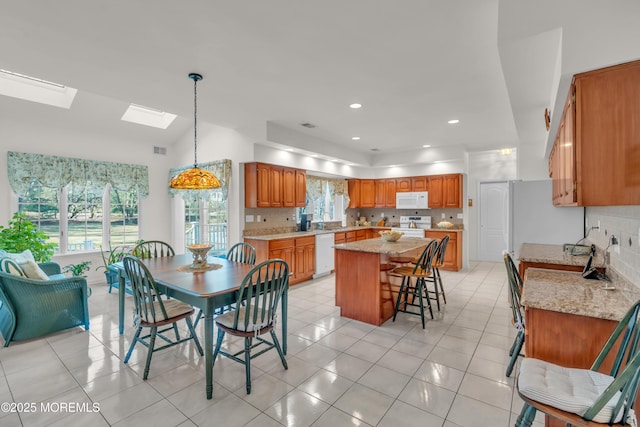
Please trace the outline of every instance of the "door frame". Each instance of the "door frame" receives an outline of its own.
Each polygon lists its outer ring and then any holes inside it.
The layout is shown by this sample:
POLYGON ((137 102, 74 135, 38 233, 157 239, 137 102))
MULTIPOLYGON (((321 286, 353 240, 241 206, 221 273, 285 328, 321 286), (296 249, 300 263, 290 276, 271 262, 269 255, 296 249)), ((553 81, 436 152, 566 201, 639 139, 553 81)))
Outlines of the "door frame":
POLYGON ((479 180, 477 190, 478 198, 477 237, 477 246, 476 250, 478 261, 485 261, 481 259, 482 237, 482 193, 481 189, 483 184, 488 184, 505 183, 507 186, 507 218, 506 216, 507 224, 507 242, 509 242, 511 237, 511 233, 510 229, 511 225, 511 214, 510 210, 511 198, 509 187, 510 180, 506 179, 492 179, 488 180, 479 180))

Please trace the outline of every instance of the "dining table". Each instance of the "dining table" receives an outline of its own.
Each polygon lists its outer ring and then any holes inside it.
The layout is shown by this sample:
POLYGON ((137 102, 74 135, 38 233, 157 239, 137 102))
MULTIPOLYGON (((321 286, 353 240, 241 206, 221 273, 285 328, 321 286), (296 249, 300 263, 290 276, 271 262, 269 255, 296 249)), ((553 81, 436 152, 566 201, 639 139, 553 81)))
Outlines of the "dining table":
MULTIPOLYGON (((204 272, 202 268, 190 268, 194 258, 189 254, 152 258, 142 260, 163 293, 170 297, 186 303, 203 310, 206 389, 206 398, 211 400, 213 392, 213 318, 216 310, 236 302, 236 293, 239 289, 242 281, 254 266, 250 264, 230 261, 223 258, 207 257, 207 268, 204 272)), ((110 265, 113 270, 118 272, 119 284, 119 333, 123 335, 124 329, 125 291, 127 278, 122 261, 110 265)), ((286 287, 282 297, 281 306, 282 350, 285 355, 287 351, 287 314, 288 292, 286 287)))

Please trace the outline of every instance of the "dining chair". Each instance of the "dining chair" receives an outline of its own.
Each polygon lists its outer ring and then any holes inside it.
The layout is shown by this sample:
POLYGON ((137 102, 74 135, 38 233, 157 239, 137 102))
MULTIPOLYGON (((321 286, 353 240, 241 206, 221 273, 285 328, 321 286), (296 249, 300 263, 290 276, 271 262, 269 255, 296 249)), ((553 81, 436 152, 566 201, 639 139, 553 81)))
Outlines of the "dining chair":
POLYGON ((515 425, 519 427, 531 426, 538 410, 569 425, 579 427, 593 427, 597 425, 616 425, 633 426, 637 424, 633 406, 636 401, 640 374, 640 354, 638 350, 640 342, 640 330, 639 323, 640 301, 637 301, 627 312, 606 342, 590 369, 569 368, 533 358, 524 358, 521 363, 517 383, 517 390, 524 403, 515 425), (606 360, 612 364, 609 374, 601 373, 606 370, 602 363, 606 360))
POLYGON ((512 322, 517 331, 517 333, 509 352, 510 361, 506 370, 506 377, 510 376, 514 367, 518 357, 521 356, 521 350, 523 346, 525 338, 525 322, 523 308, 520 302, 521 298, 523 283, 516 266, 509 253, 506 250, 503 254, 504 261, 506 268, 509 287, 509 302, 512 312, 512 322))
POLYGON ((144 241, 138 244, 132 249, 131 254, 141 259, 145 259, 162 257, 169 256, 174 256, 175 252, 171 245, 165 242, 156 240, 151 240, 147 241, 144 241))
POLYGON ((135 334, 125 358, 124 363, 128 363, 135 346, 139 342, 147 347, 147 356, 143 376, 144 381, 148 376, 152 355, 155 352, 193 339, 201 357, 204 354, 191 320, 194 310, 192 306, 174 299, 162 299, 156 283, 146 266, 137 258, 133 256, 125 256, 123 263, 126 274, 130 281, 133 295, 135 312, 134 323, 136 327, 135 334), (184 319, 189 331, 189 336, 181 339, 177 327, 177 322, 184 319), (174 341, 163 334, 172 329, 176 336, 174 341), (157 347, 155 345, 156 337, 163 339, 167 344, 157 347), (150 328, 149 334, 141 336, 142 328, 150 328))
POLYGON ((397 297, 394 309, 393 321, 395 321, 398 312, 404 312, 409 314, 420 315, 423 329, 425 328, 424 309, 424 302, 426 301, 432 319, 434 318, 430 299, 426 290, 426 280, 432 273, 432 264, 438 243, 436 240, 432 240, 425 248, 414 266, 402 266, 394 268, 393 273, 402 277, 401 285, 397 297), (416 312, 409 307, 418 307, 419 312, 416 312), (417 296, 418 303, 414 302, 417 296))
POLYGON ((289 282, 289 266, 285 261, 278 259, 272 259, 261 263, 253 268, 244 278, 240 286, 234 310, 224 313, 215 319, 218 330, 216 345, 213 356, 214 362, 218 354, 222 355, 245 365, 247 395, 251 393, 251 371, 250 367, 252 359, 276 347, 284 368, 289 369, 274 329, 279 306, 283 293, 287 290, 289 282), (221 349, 224 337, 227 333, 231 335, 244 338, 244 349, 234 353, 229 353, 221 349), (266 333, 270 333, 271 341, 261 337, 266 333), (252 350, 264 346, 259 351, 252 354, 252 350))
POLYGON ((437 248, 432 265, 433 267, 432 275, 426 279, 428 282, 432 282, 434 285, 434 290, 427 292, 435 296, 438 312, 440 309, 440 294, 442 297, 444 304, 446 304, 446 298, 441 275, 439 269, 444 266, 444 259, 450 237, 447 233, 440 241, 437 248))
MULTIPOLYGON (((226 257, 227 260, 254 265, 256 258, 256 252, 254 247, 248 243, 240 242, 232 246, 228 251, 226 257)), ((229 304, 225 305, 220 309, 219 314, 228 311, 232 308, 231 304, 235 301, 235 297, 229 304)), ((203 316, 203 311, 201 308, 197 315, 193 326, 196 327, 203 316)))

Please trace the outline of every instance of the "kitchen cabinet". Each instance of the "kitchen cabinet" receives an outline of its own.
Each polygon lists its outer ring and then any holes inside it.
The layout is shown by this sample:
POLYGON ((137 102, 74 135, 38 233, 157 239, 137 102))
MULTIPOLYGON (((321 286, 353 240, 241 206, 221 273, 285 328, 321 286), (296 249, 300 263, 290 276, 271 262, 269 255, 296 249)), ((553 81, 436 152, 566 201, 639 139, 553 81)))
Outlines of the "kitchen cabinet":
POLYGON ((640 205, 640 107, 637 101, 640 97, 640 60, 575 75, 567 99, 563 116, 555 140, 549 163, 551 177, 554 182, 553 203, 560 206, 597 206, 640 205))
POLYGON ((462 268, 462 230, 445 230, 427 229, 425 232, 425 237, 433 239, 442 239, 445 235, 449 235, 449 241, 445 253, 443 270, 458 271, 462 268))
POLYGON ((368 235, 368 231, 367 229, 363 229, 361 230, 357 230, 356 233, 356 241, 365 240, 369 238, 368 235))
POLYGON ((337 244, 345 243, 346 241, 346 232, 337 232, 335 233, 334 234, 334 243, 337 244))
POLYGON ((246 163, 244 166, 245 178, 245 208, 279 207, 304 207, 306 203, 306 171, 293 168, 286 168, 281 166, 262 163, 246 163))
POLYGON ((396 179, 375 179, 375 208, 381 208, 386 207, 395 208, 396 184, 396 179))
POLYGON ((438 175, 428 176, 429 208, 462 208, 462 174, 447 174, 445 175, 438 175))
POLYGON ((407 192, 414 191, 412 188, 412 178, 410 177, 403 177, 401 178, 397 178, 396 181, 396 192, 407 192))
POLYGON ((363 208, 371 208, 375 207, 375 197, 376 193, 375 186, 375 180, 371 179, 361 179, 360 182, 360 201, 358 207, 363 208))
POLYGON ((244 241, 252 245, 256 250, 256 264, 264 261, 268 259, 273 259, 277 258, 282 259, 289 265, 290 273, 290 284, 294 284, 311 279, 315 271, 315 236, 305 236, 303 237, 265 240, 246 237, 244 241))
POLYGON ((360 179, 348 179, 347 181, 348 185, 348 189, 350 202, 348 208, 360 208, 360 179))
POLYGON ((428 191, 428 177, 426 176, 418 176, 414 177, 411 177, 411 191, 415 192, 424 191, 428 191))

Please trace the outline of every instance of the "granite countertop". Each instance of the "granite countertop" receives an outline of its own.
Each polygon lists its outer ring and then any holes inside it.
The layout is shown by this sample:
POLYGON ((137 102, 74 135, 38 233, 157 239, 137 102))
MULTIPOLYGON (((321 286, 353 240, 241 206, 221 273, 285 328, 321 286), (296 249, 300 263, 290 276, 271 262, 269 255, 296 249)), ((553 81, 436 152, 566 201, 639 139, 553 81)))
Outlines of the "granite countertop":
POLYGON ((395 242, 387 242, 382 240, 382 238, 377 238, 339 244, 334 246, 335 249, 385 254, 391 256, 396 256, 403 253, 423 248, 433 239, 421 238, 404 237, 395 242))
POLYGON ((535 308, 596 318, 619 321, 635 301, 640 300, 640 292, 637 288, 626 287, 621 283, 584 279, 580 272, 573 272, 532 268, 528 268, 524 280, 524 288, 521 303, 527 307, 535 308), (613 290, 606 290, 602 288, 607 286, 616 288, 613 290))
MULTIPOLYGON (((378 226, 372 225, 370 226, 351 226, 329 229, 302 231, 257 235, 244 235, 242 239, 247 239, 262 240, 266 241, 282 239, 312 236, 320 234, 324 234, 349 231, 354 231, 372 229, 384 229, 399 228, 396 226, 378 226)), ((461 232, 464 230, 460 228, 447 229, 434 228, 425 230, 455 232, 461 232)))
MULTIPOLYGON (((568 255, 564 253, 562 245, 542 244, 523 243, 518 254, 518 260, 523 262, 555 264, 583 266, 587 263, 589 256, 585 255, 578 256, 574 255, 568 255)), ((606 265, 601 251, 597 251, 592 261, 592 267, 604 268, 606 265)))

